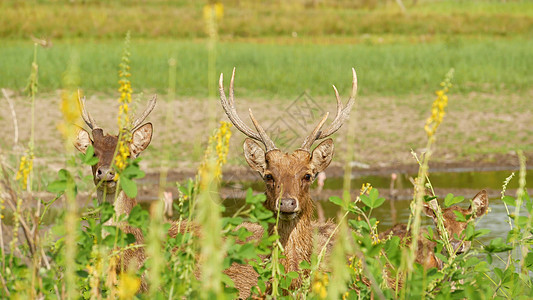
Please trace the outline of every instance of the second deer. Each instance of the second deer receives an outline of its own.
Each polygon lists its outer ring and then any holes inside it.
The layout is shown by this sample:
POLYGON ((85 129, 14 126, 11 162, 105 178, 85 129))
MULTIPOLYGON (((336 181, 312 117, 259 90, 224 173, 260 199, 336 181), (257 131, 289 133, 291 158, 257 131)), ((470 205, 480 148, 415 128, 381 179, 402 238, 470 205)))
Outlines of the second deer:
MULTIPOLYGON (((98 162, 92 167, 92 171, 94 182, 97 188, 97 198, 99 203, 115 200, 113 205, 116 216, 124 215, 128 215, 137 203, 135 198, 129 198, 122 189, 117 193, 117 182, 115 179, 115 172, 112 164, 116 150, 119 136, 115 135, 104 134, 103 129, 98 126, 87 110, 85 104, 85 98, 79 99, 82 118, 91 130, 91 133, 81 128, 73 145, 81 152, 85 154, 88 147, 92 145, 94 149, 94 155, 98 158, 98 162)), ((133 123, 131 132, 132 134, 132 139, 128 146, 130 157, 135 158, 144 150, 148 147, 152 139, 153 127, 151 123, 142 123, 155 107, 157 98, 155 95, 149 103, 145 111, 133 123)), ((134 249, 126 249, 120 258, 119 271, 130 266, 137 268, 141 266, 145 259, 144 249, 141 247, 134 249)), ((142 244, 144 240, 141 230, 121 223, 120 227, 123 232, 132 234, 136 239, 136 245, 142 244)), ((109 220, 105 225, 113 225, 113 221, 109 220)))
MULTIPOLYGON (((438 235, 434 238, 442 239, 446 233, 455 254, 459 254, 467 252, 471 246, 471 242, 466 240, 464 236, 467 226, 477 218, 485 214, 488 210, 489 200, 486 191, 482 190, 472 198, 472 204, 467 210, 455 205, 442 210, 443 226, 446 232, 441 232, 436 225, 438 235), (466 222, 458 219, 457 213, 463 216, 466 222)), ((435 254, 434 249, 437 243, 426 238, 427 234, 427 230, 422 230, 418 239, 418 244, 415 261, 427 269, 432 268, 442 269, 442 262, 435 254)), ((411 233, 408 229, 406 224, 398 224, 386 231, 380 233, 380 239, 386 239, 392 236, 398 236, 405 245, 409 245, 411 233)), ((428 216, 434 221, 435 225, 439 222, 435 211, 440 210, 439 204, 435 198, 429 202, 424 204, 423 211, 428 216)), ((392 288, 396 285, 392 283, 392 288)))

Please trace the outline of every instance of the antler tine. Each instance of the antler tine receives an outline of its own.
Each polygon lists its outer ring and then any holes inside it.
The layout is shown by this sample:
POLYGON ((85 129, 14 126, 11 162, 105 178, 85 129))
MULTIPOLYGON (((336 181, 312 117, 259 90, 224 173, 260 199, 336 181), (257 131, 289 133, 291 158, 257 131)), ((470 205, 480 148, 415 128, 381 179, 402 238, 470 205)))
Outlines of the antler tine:
POLYGON ((152 111, 155 107, 157 99, 157 95, 154 95, 150 101, 147 107, 140 117, 135 119, 135 120, 132 125, 132 131, 141 125, 141 124, 147 117, 152 111))
POLYGON ((265 146, 267 152, 271 150, 277 149, 274 142, 270 139, 266 132, 254 117, 251 109, 249 109, 249 114, 251 119, 261 138, 261 140, 265 146))
POLYGON ((304 150, 309 151, 312 145, 317 139, 320 134, 320 130, 329 116, 329 112, 326 112, 326 113, 322 119, 312 132, 311 134, 306 137, 300 149, 304 150))
POLYGON ((357 78, 356 73, 354 68, 352 68, 353 79, 352 84, 352 91, 346 107, 344 108, 337 89, 334 84, 333 87, 337 102, 337 113, 335 118, 326 130, 320 132, 321 128, 325 122, 328 116, 327 113, 310 135, 305 139, 303 145, 302 143, 301 149, 309 151, 313 143, 317 140, 325 138, 333 134, 342 126, 344 122, 349 116, 351 109, 354 104, 357 93, 357 78))
POLYGON ((337 114, 335 118, 328 128, 321 133, 317 139, 322 139, 327 137, 331 135, 337 131, 341 127, 345 121, 349 116, 351 109, 354 104, 357 93, 357 76, 354 68, 352 68, 353 79, 352 84, 352 91, 346 107, 343 108, 342 101, 341 103, 340 97, 336 88, 334 87, 335 92, 337 100, 337 114))
MULTIPOLYGON (((223 74, 221 73, 219 80, 219 90, 221 102, 223 108, 227 116, 237 129, 247 136, 258 141, 262 142, 268 149, 267 143, 270 144, 264 140, 261 135, 255 132, 244 123, 237 114, 236 109, 234 103, 234 91, 233 89, 234 85, 235 67, 232 73, 230 84, 229 96, 229 100, 227 99, 224 91, 223 82, 223 74)), ((262 130, 262 128, 256 120, 255 122, 252 114, 250 114, 253 122, 257 129, 257 124, 262 130)))
POLYGON ((91 130, 98 128, 95 121, 94 120, 90 115, 86 109, 85 103, 86 97, 81 98, 79 90, 78 91, 78 101, 80 106, 81 114, 82 117, 85 122, 91 130))

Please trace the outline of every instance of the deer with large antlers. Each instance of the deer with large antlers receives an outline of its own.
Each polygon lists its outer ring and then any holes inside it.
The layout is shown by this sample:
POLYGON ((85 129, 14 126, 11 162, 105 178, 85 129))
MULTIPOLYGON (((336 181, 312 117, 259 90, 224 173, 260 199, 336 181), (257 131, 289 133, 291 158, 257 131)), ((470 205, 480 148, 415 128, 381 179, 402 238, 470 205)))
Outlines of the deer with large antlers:
MULTIPOLYGON (((115 179, 115 172, 112 164, 116 150, 119 136, 115 135, 104 134, 103 129, 99 127, 86 109, 85 98, 79 99, 82 118, 90 129, 91 133, 82 128, 80 130, 75 141, 74 145, 80 152, 85 153, 88 147, 92 145, 94 149, 94 155, 98 158, 98 162, 92 166, 92 171, 94 182, 97 188, 97 198, 99 203, 115 200, 113 204, 116 215, 128 215, 137 203, 135 198, 129 198, 122 189, 117 195, 117 183, 115 179)), ((145 111, 132 123, 132 138, 128 146, 130 157, 135 158, 144 150, 147 148, 151 141, 153 130, 152 123, 142 123, 155 107, 157 98, 155 95, 149 103, 145 111)), ((135 249, 126 249, 121 258, 120 264, 122 269, 131 265, 138 267, 145 261, 144 248, 137 248, 135 249)), ((142 244, 144 240, 141 230, 122 224, 120 226, 123 232, 133 234, 136 239, 136 244, 142 244)), ((109 220, 105 225, 112 225, 113 220, 109 220)))
MULTIPOLYGON (((234 87, 235 69, 233 69, 229 90, 229 98, 226 98, 223 85, 223 73, 220 77, 219 86, 221 104, 228 117, 238 130, 247 136, 243 146, 245 159, 251 168, 259 173, 265 183, 266 189, 266 196, 265 207, 270 210, 279 218, 278 231, 280 242, 283 247, 285 257, 281 260, 286 272, 299 271, 299 266, 302 261, 310 262, 315 240, 319 248, 326 247, 331 249, 331 242, 327 243, 328 237, 334 233, 334 223, 319 223, 312 220, 313 216, 314 204, 310 195, 310 186, 317 174, 327 168, 332 159, 334 151, 333 139, 324 139, 314 150, 310 149, 316 141, 327 138, 338 130, 347 119, 354 103, 357 91, 357 81, 356 72, 352 68, 353 78, 351 95, 345 108, 335 86, 333 86, 337 102, 337 113, 335 118, 326 129, 322 129, 330 113, 325 114, 313 131, 305 138, 300 148, 291 153, 285 153, 278 149, 254 116, 250 108, 249 115, 256 130, 253 130, 245 124, 237 114, 234 102, 234 87), (316 229, 318 236, 313 236, 316 229)), ((296 278, 291 284, 291 289, 295 289, 301 285, 302 278, 296 278)), ((268 229, 268 234, 274 234, 275 228, 272 224, 268 229)), ((248 294, 241 292, 241 297, 248 294)))

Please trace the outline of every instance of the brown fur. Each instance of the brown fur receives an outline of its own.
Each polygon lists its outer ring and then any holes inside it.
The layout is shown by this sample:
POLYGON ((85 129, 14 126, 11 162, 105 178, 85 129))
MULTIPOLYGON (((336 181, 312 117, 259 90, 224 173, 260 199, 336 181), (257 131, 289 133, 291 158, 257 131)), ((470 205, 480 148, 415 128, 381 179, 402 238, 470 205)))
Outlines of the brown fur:
MULTIPOLYGON (((298 271, 300 262, 305 261, 310 262, 315 238, 312 217, 314 208, 309 189, 310 185, 319 172, 323 171, 331 162, 333 155, 333 141, 326 138, 336 132, 349 116, 350 111, 354 103, 357 92, 357 77, 355 71, 352 67, 352 90, 346 108, 342 103, 337 89, 333 85, 337 102, 337 113, 335 118, 327 128, 322 128, 330 113, 325 115, 312 132, 304 139, 301 148, 290 154, 281 152, 260 124, 249 109, 249 114, 256 131, 252 130, 241 120, 236 111, 234 103, 234 91, 235 67, 231 77, 229 99, 225 96, 222 73, 219 79, 219 88, 221 104, 228 117, 239 131, 252 139, 246 139, 244 143, 244 152, 245 158, 250 167, 259 173, 266 183, 266 198, 265 207, 273 212, 279 220, 277 229, 271 224, 268 229, 268 234, 278 233, 285 257, 281 261, 287 272, 298 271), (318 140, 324 139, 311 153, 311 146, 318 140), (264 149, 254 140, 259 141, 264 145, 264 149)), ((325 223, 315 227, 320 232, 333 232, 333 224, 325 223)), ((291 290, 301 285, 301 278, 296 278, 291 284, 291 290)), ((318 243, 327 244, 323 237, 318 239, 318 243)), ((243 271, 242 276, 248 276, 243 271)))
MULTIPOLYGON (((244 146, 245 158, 251 167, 260 173, 266 184, 266 196, 265 207, 270 210, 277 216, 280 210, 277 232, 280 237, 280 242, 284 250, 284 257, 280 261, 283 265, 286 272, 299 271, 299 266, 302 261, 310 262, 313 251, 321 249, 326 246, 328 255, 332 248, 333 240, 327 241, 336 226, 331 222, 321 223, 313 221, 314 204, 310 195, 310 186, 316 175, 328 166, 333 155, 333 143, 331 139, 324 140, 312 153, 299 149, 289 154, 276 149, 266 153, 254 140, 246 139, 244 146), (297 202, 295 211, 282 212, 280 207, 282 199, 292 199, 297 202), (313 249, 314 244, 318 245, 318 249, 313 249), (313 232, 318 232, 317 236, 313 232)), ((290 287, 291 291, 301 286, 302 278, 293 279, 290 287)), ((242 278, 236 279, 246 281, 250 278, 257 277, 255 273, 251 276, 243 271, 242 278)), ((276 230, 275 225, 271 224, 268 229, 268 234, 273 235, 276 230)), ((241 296, 249 295, 249 291, 241 291, 241 296)))

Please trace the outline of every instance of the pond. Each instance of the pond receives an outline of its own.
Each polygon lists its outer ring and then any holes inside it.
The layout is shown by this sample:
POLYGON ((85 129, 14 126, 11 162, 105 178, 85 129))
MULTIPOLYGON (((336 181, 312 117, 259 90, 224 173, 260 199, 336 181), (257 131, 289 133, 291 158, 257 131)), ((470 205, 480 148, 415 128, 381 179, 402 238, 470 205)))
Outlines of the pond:
MULTIPOLYGON (((464 196, 465 200, 458 205, 469 207, 469 201, 478 192, 484 189, 490 191, 489 213, 477 220, 476 229, 484 228, 491 229, 490 233, 478 239, 483 244, 489 243, 491 239, 499 237, 505 239, 510 228, 508 221, 508 214, 504 204, 500 199, 500 194, 503 182, 511 173, 515 171, 515 176, 510 182, 507 188, 507 195, 515 196, 515 191, 518 186, 518 171, 501 170, 481 171, 468 171, 456 169, 437 172, 432 172, 429 177, 433 185, 437 190, 445 193, 441 195, 437 192, 441 204, 443 198, 449 191, 458 196, 464 196)), ((373 187, 378 188, 380 192, 380 196, 386 198, 385 204, 371 212, 372 216, 380 221, 379 228, 382 232, 396 223, 406 223, 409 216, 409 205, 412 198, 412 185, 409 178, 414 178, 417 174, 397 174, 395 188, 400 196, 391 203, 389 195, 390 193, 391 177, 378 175, 352 176, 351 185, 353 199, 354 191, 358 191, 363 183, 371 183, 373 187), (396 211, 396 220, 394 220, 392 206, 396 211)), ((328 178, 325 182, 322 193, 311 196, 323 208, 325 218, 336 218, 339 208, 327 200, 331 195, 341 196, 342 192, 343 178, 328 178)), ((226 182, 223 186, 229 189, 236 186, 240 189, 252 188, 256 192, 264 191, 264 185, 262 181, 254 182, 226 182)), ((231 198, 224 201, 226 209, 225 215, 230 215, 244 204, 244 200, 231 198)), ((423 216, 423 225, 432 225, 430 218, 423 216)), ((530 178, 533 172, 529 169, 526 176, 530 178)), ((510 207, 511 212, 514 212, 514 207, 510 207)), ((312 185, 316 187, 316 182, 312 185)))

